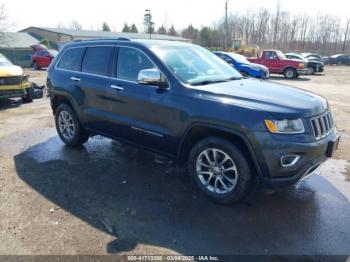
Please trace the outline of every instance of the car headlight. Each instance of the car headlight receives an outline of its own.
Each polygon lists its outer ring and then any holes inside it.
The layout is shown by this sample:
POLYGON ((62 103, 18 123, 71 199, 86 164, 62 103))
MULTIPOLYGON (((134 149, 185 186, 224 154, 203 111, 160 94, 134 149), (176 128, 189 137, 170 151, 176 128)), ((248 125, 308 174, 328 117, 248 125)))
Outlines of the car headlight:
POLYGON ((273 133, 293 134, 304 133, 304 127, 301 119, 295 119, 293 120, 285 119, 283 120, 265 120, 265 124, 270 132, 273 133))
POLYGON ((305 68, 305 64, 303 63, 299 63, 299 68, 305 68))

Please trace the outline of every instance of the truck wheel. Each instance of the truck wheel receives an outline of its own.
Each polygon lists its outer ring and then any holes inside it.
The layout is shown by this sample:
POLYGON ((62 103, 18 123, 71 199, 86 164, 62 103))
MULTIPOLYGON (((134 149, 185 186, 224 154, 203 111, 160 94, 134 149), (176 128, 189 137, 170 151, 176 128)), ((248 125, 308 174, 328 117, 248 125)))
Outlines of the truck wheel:
POLYGON ((242 152, 233 144, 226 140, 215 137, 209 137, 197 143, 191 151, 189 159, 189 171, 191 176, 199 187, 201 191, 214 201, 225 204, 236 202, 243 198, 246 194, 251 184, 251 173, 248 162, 242 152))
POLYGON ((68 146, 77 147, 75 146, 80 146, 86 142, 89 138, 89 136, 83 128, 80 123, 75 113, 71 108, 71 107, 65 104, 60 104, 55 112, 55 119, 56 129, 62 141, 68 146))
POLYGON ((22 97, 22 101, 25 103, 29 103, 33 101, 34 97, 34 91, 33 87, 28 87, 30 88, 26 88, 26 95, 22 97))
POLYGON ((287 79, 292 79, 296 78, 297 74, 296 70, 293 68, 287 68, 284 72, 284 77, 287 79))
POLYGON ((310 67, 307 68, 308 71, 307 72, 308 75, 314 75, 315 73, 315 69, 314 68, 310 66, 310 67))

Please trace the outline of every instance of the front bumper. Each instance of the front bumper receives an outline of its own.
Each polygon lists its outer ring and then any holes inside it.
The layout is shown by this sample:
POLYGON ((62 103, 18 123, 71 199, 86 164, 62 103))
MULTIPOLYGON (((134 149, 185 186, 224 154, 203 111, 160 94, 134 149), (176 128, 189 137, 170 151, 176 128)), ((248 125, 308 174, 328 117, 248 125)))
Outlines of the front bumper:
POLYGON ((262 153, 265 164, 265 171, 262 176, 258 178, 261 185, 265 188, 278 188, 288 186, 294 184, 304 177, 314 173, 320 166, 324 162, 332 155, 333 151, 337 149, 339 137, 335 129, 334 131, 326 137, 320 140, 308 143, 293 142, 268 139, 268 146, 262 145, 263 148, 262 153), (300 156, 299 160, 293 166, 282 166, 281 161, 281 157, 286 155, 296 155, 300 156))
POLYGON ((308 71, 307 69, 297 69, 297 74, 300 75, 306 75, 308 71))
POLYGON ((12 85, 0 86, 0 97, 1 99, 12 98, 21 97, 25 95, 26 95, 26 88, 28 88, 30 87, 30 83, 28 82, 24 82, 24 83, 17 85, 12 85))

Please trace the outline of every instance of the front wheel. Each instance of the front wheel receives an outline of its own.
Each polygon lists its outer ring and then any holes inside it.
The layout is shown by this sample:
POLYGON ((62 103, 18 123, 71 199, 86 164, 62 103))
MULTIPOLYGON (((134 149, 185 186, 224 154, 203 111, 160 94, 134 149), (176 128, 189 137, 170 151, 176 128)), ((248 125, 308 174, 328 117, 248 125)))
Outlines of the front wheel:
POLYGON ((291 68, 287 68, 284 72, 284 77, 287 79, 293 79, 297 77, 297 73, 295 69, 291 68))
POLYGON ((83 128, 80 123, 75 113, 69 105, 62 104, 58 106, 55 112, 55 119, 56 129, 61 139, 66 145, 74 147, 76 146, 80 146, 86 142, 89 138, 89 136, 83 128))
POLYGON ((308 71, 307 72, 308 75, 311 75, 315 74, 315 69, 314 68, 310 66, 310 67, 307 68, 308 71))
POLYGON ((221 203, 226 204, 236 202, 243 198, 248 191, 251 183, 251 172, 247 161, 243 153, 233 144, 226 140, 215 137, 210 137, 201 141, 195 145, 191 152, 189 160, 189 170, 190 174, 202 192, 215 201, 221 203))

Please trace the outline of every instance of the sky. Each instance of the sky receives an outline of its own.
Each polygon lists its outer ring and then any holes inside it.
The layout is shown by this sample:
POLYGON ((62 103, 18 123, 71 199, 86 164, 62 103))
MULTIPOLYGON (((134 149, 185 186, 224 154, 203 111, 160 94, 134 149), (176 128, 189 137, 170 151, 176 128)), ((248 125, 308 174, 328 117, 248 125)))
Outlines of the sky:
MULTIPOLYGON (((53 27, 68 25, 73 19, 82 24, 84 29, 93 30, 100 29, 103 21, 106 21, 114 31, 120 31, 125 23, 135 23, 139 29, 143 28, 142 23, 145 9, 150 9, 152 13, 156 28, 163 24, 169 28, 173 23, 176 29, 182 29, 193 23, 194 27, 199 27, 206 25, 211 25, 216 21, 220 20, 224 14, 224 8, 225 0, 113 0, 100 0, 96 1, 78 0, 37 0, 33 1, 27 0, 0 0, 0 5, 5 4, 7 14, 9 21, 12 25, 9 31, 15 31, 23 29, 30 26, 53 27)), ((305 13, 312 16, 320 12, 339 16, 344 20, 350 17, 350 0, 279 0, 282 10, 294 13, 305 13)), ((228 0, 228 12, 243 12, 248 9, 254 10, 264 6, 272 11, 276 9, 278 0, 228 0)))

